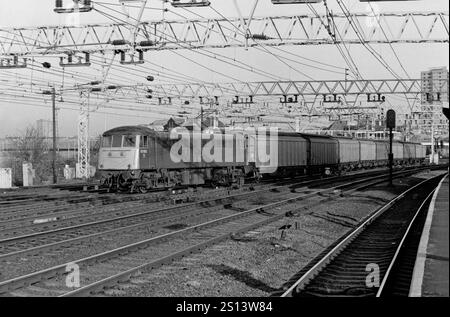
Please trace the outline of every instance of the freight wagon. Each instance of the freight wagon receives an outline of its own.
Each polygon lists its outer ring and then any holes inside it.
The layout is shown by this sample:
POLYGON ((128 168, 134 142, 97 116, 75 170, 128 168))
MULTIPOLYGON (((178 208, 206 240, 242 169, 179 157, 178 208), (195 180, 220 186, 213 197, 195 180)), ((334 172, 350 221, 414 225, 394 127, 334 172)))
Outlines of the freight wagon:
POLYGON ((308 152, 309 144, 308 140, 303 137, 298 133, 294 133, 279 132, 276 134, 266 133, 264 140, 260 135, 252 134, 246 134, 248 141, 248 146, 247 155, 249 158, 248 162, 254 164, 258 174, 263 175, 267 174, 286 175, 306 174, 308 163, 308 152), (269 156, 265 160, 260 157, 265 155, 269 156))
POLYGON ((360 144, 358 140, 353 139, 349 138, 344 138, 340 137, 336 139, 338 143, 339 161, 340 170, 352 170, 357 168, 360 162, 360 144))
POLYGON ((374 141, 370 140, 359 140, 360 146, 360 167, 372 167, 376 165, 376 144, 374 141))
POLYGON ((415 160, 416 156, 415 145, 416 144, 405 142, 403 144, 403 156, 404 164, 411 164, 416 161, 415 160))
POLYGON ((392 148, 393 147, 392 151, 394 156, 394 164, 397 165, 402 165, 403 163, 403 156, 404 154, 403 143, 399 142, 393 142, 392 148))
POLYGON ((326 136, 313 135, 301 134, 308 142, 308 167, 310 173, 315 173, 319 172, 323 173, 327 175, 331 174, 333 170, 337 170, 339 162, 339 154, 338 141, 334 138, 326 136))
POLYGON ((384 166, 388 164, 389 158, 389 151, 390 151, 389 147, 389 143, 384 141, 375 141, 376 149, 376 156, 377 166, 384 166))
POLYGON ((421 144, 416 144, 415 151, 416 149, 416 161, 419 162, 419 163, 424 161, 426 157, 426 146, 425 146, 421 144))

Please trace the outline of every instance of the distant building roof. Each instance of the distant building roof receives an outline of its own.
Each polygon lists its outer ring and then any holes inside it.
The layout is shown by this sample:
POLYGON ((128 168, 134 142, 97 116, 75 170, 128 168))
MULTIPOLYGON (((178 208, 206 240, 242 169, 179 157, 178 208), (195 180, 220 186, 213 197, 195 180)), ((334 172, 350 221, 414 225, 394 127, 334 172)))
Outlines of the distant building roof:
POLYGON ((185 119, 181 118, 171 118, 167 119, 164 119, 156 120, 151 123, 147 126, 158 131, 164 130, 168 130, 175 127, 180 126, 185 122, 185 119))
POLYGON ((167 123, 167 119, 159 119, 161 120, 156 120, 149 124, 152 126, 161 125, 163 125, 167 123))
MULTIPOLYGON (((216 126, 214 123, 215 119, 212 117, 204 117, 202 125, 203 129, 211 127, 225 128, 225 124, 219 120, 216 121, 216 126)), ((185 121, 181 126, 188 128, 190 128, 195 126, 200 127, 201 123, 201 119, 199 118, 190 118, 185 121)))
POLYGON ((346 127, 347 129, 347 123, 342 121, 335 121, 337 122, 333 122, 327 129, 328 130, 345 130, 346 127))

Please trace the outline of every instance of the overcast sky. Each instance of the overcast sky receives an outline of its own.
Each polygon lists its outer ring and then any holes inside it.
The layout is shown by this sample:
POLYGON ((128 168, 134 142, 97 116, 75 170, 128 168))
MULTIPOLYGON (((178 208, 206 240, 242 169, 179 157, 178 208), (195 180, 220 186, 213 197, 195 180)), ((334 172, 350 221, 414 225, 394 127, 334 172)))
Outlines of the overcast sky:
MULTIPOLYGON (((50 25, 64 25, 67 17, 53 12, 54 0, 23 0, 7 1, 3 0, 0 12, 0 27, 16 27, 50 25)), ((431 67, 448 66, 448 44, 409 44, 405 45, 395 45, 395 50, 411 78, 420 78, 420 72, 431 67)), ((43 102, 42 107, 6 103, 0 100, 0 137, 17 134, 18 130, 40 118, 51 119, 50 104, 43 102)), ((164 108, 159 115, 152 114, 99 109, 91 115, 91 134, 95 135, 107 128, 125 124, 147 123, 164 117, 164 108)), ((216 51, 226 56, 233 57, 276 75, 293 79, 305 80, 291 67, 281 64, 270 55, 253 49, 246 51, 242 49, 225 49, 216 51)), ((153 52, 150 59, 156 64, 176 69, 181 73, 206 81, 218 82, 231 81, 189 62, 172 53, 164 52, 153 52)), ((290 47, 284 46, 284 50, 325 63, 345 68, 345 63, 334 46, 302 46, 290 47)), ((448 11, 448 0, 428 0, 407 2, 402 1, 387 3, 378 6, 380 11, 448 11)), ((363 47, 354 45, 349 49, 365 78, 389 78, 389 74, 378 64, 363 47)), ((203 57, 194 52, 185 52, 186 56, 207 66, 245 81, 261 80, 262 78, 245 72, 203 57)), ((261 0, 255 16, 307 14, 311 14, 310 10, 302 5, 273 6, 269 0, 261 0)), ((62 135, 76 135, 77 112, 72 110, 60 110, 60 130, 62 135)), ((234 17, 238 15, 231 0, 211 0, 212 6, 224 16, 234 17)), ((404 74, 389 45, 376 45, 376 49, 399 74, 404 74)), ((316 79, 342 79, 344 75, 323 72, 306 67, 297 69, 316 79)), ((112 21, 96 12, 82 14, 81 23, 103 23, 112 21)), ((352 12, 367 12, 368 6, 355 0, 344 1, 352 12)), ((11 73, 16 76, 32 77, 44 82, 47 78, 45 73, 33 74, 18 70, 11 73)), ((143 20, 160 20, 162 16, 161 10, 146 10, 143 20)), ((209 8, 198 8, 191 10, 205 17, 217 17, 216 13, 209 8)), ((243 13, 248 14, 253 0, 238 0, 243 13)), ((161 0, 148 0, 148 7, 162 8, 161 0)), ((97 8, 102 8, 103 3, 117 4, 118 0, 104 0, 98 3, 97 8)), ((331 0, 329 4, 331 9, 336 12, 341 12, 335 1, 331 0)), ((180 17, 169 13, 164 18, 171 20, 181 19, 180 17)), ((319 12, 323 12, 323 4, 313 5, 319 12)), ((175 11, 187 17, 194 17, 185 11, 175 11)), ((5 90, 0 81, 0 91, 5 90)), ((148 75, 143 72, 142 77, 148 75)))

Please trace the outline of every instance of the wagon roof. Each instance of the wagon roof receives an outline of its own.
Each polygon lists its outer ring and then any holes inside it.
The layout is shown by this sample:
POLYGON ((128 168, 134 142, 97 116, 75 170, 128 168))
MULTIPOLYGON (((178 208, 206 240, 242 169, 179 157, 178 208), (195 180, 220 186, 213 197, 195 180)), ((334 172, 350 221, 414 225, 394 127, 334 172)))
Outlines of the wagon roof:
POLYGON ((331 136, 324 135, 310 134, 302 133, 300 134, 302 137, 309 138, 325 139, 334 141, 335 139, 335 138, 331 136))

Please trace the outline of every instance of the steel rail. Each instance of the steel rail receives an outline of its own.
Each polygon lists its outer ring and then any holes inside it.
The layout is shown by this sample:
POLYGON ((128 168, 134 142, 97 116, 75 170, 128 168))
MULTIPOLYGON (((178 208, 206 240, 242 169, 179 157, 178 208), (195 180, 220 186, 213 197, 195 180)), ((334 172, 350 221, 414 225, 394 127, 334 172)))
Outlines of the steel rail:
MULTIPOLYGON (((110 234, 116 232, 128 231, 135 228, 146 226, 152 223, 152 229, 159 228, 164 225, 166 225, 172 220, 180 220, 181 218, 194 217, 203 214, 194 210, 193 214, 189 214, 177 215, 170 217, 160 219, 159 218, 155 224, 155 219, 151 219, 147 221, 120 227, 95 233, 83 235, 78 237, 63 240, 29 248, 8 253, 0 254, 0 260, 27 253, 51 249, 63 245, 72 244, 79 241, 110 234)), ((206 202, 222 202, 230 200, 230 196, 226 197, 221 197, 188 205, 176 206, 150 211, 149 213, 156 213, 165 212, 169 210, 183 210, 187 207, 188 208, 198 204, 202 205, 206 202)), ((6 243, 24 239, 22 236, 1 240, 0 242, 6 243)), ((261 192, 272 191, 274 187, 255 192, 251 192, 240 194, 238 195, 261 193, 261 192)), ((278 186, 274 188, 280 188, 284 186, 278 186)), ((55 230, 49 232, 54 234, 55 230)), ((32 235, 31 237, 36 237, 32 235)))
MULTIPOLYGON (((45 231, 36 232, 29 234, 3 239, 0 239, 0 246, 2 244, 20 240, 38 237, 61 232, 95 226, 138 217, 164 212, 176 210, 182 208, 188 208, 203 205, 209 203, 216 203, 225 200, 233 199, 256 194, 262 193, 273 190, 284 188, 286 185, 282 185, 264 189, 231 195, 224 197, 217 197, 212 199, 208 199, 186 204, 179 206, 173 206, 135 213, 130 214, 123 216, 106 219, 98 221, 94 221, 45 231)), ((321 180, 310 180, 287 185, 289 186, 305 185, 316 182, 321 180)), ((428 169, 428 167, 423 167, 415 170, 398 171, 395 175, 417 171, 424 169, 428 169)), ((342 179, 341 177, 337 176, 324 179, 322 181, 330 181, 342 179)), ((380 175, 374 176, 370 179, 374 179, 386 177, 386 173, 380 175)), ((70 218, 67 220, 73 220, 77 218, 70 218)), ((367 179, 363 179, 362 182, 368 181, 367 179)), ((357 180, 352 184, 357 184, 357 180)), ((363 177, 365 175, 358 175, 363 177)), ((347 177, 353 176, 352 174, 347 177)))
MULTIPOLYGON (((419 214, 422 212, 428 201, 430 201, 437 189, 436 187, 425 199, 417 210, 401 240, 394 255, 384 276, 377 293, 375 297, 379 297, 383 296, 383 292, 384 292, 387 281, 391 278, 391 272, 394 266, 397 262, 398 257, 400 253, 404 246, 405 242, 409 235, 412 227, 414 224, 419 214)), ((448 175, 448 173, 443 176, 444 180, 448 175)))
POLYGON ((367 229, 367 227, 404 197, 409 193, 435 178, 427 179, 419 183, 408 189, 393 199, 388 203, 376 211, 359 225, 358 227, 353 230, 338 244, 331 250, 299 279, 282 294, 281 297, 291 297, 297 290, 302 289, 336 257, 347 248, 347 246, 357 238, 361 233, 367 229))

